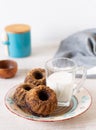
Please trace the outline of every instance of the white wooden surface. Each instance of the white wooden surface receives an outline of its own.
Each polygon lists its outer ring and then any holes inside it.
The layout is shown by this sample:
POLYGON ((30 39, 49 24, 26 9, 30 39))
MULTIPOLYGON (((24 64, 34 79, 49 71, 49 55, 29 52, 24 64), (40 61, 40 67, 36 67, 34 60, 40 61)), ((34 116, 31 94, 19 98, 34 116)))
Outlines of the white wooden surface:
MULTIPOLYGON (((72 130, 95 130, 96 128, 96 79, 92 80, 86 80, 84 87, 86 87, 88 89, 92 96, 93 102, 92 100, 92 104, 89 110, 83 114, 79 116, 72 119, 67 120, 62 122, 49 122, 51 123, 45 122, 39 122, 27 120, 17 116, 17 115, 12 114, 10 111, 9 112, 5 106, 4 102, 4 98, 8 90, 14 86, 16 84, 23 82, 26 74, 30 69, 37 67, 44 67, 45 61, 49 59, 50 58, 52 58, 57 49, 58 45, 58 43, 54 43, 54 44, 45 45, 41 44, 37 46, 32 46, 33 52, 31 56, 26 58, 18 59, 15 58, 14 60, 16 60, 18 64, 18 71, 15 77, 11 79, 0 79, 0 130, 65 130, 63 129, 72 130)), ((2 45, 0 45, 0 59, 14 59, 6 56, 5 56, 2 45)))

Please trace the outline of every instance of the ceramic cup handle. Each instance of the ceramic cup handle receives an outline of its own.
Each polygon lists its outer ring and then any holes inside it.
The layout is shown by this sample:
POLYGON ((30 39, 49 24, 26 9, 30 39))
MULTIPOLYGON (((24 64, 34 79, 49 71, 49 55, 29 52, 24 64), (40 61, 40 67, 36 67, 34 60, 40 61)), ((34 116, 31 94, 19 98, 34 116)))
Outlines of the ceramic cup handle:
POLYGON ((4 51, 6 52, 4 52, 7 57, 8 55, 8 47, 9 43, 7 34, 4 30, 1 34, 1 43, 7 46, 4 46, 4 51))
POLYGON ((81 87, 83 87, 84 82, 86 78, 87 73, 87 69, 84 67, 77 67, 76 74, 77 75, 77 72, 80 71, 81 72, 82 70, 82 74, 79 74, 77 77, 76 75, 76 80, 78 77, 79 81, 74 83, 76 84, 75 85, 73 93, 78 93, 79 92, 81 87))
POLYGON ((9 43, 7 34, 4 30, 1 34, 1 42, 6 45, 10 44, 9 43))

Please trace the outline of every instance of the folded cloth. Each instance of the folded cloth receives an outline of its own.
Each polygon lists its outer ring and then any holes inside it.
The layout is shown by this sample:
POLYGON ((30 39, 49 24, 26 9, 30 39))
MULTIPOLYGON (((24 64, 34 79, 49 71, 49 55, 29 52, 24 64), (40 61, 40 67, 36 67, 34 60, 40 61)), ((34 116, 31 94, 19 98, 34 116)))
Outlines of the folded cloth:
POLYGON ((74 34, 65 39, 66 40, 61 41, 60 45, 54 57, 54 58, 59 57, 63 57, 70 58, 76 61, 77 65, 84 66, 89 68, 95 66, 96 66, 96 29, 89 29, 91 30, 87 30, 80 32, 74 34))
POLYGON ((70 36, 62 41, 61 42, 59 47, 54 57, 55 58, 64 57, 73 59, 77 64, 79 66, 86 66, 84 67, 88 68, 96 66, 96 29, 88 29, 90 30, 86 30, 79 32, 78 32, 70 36))

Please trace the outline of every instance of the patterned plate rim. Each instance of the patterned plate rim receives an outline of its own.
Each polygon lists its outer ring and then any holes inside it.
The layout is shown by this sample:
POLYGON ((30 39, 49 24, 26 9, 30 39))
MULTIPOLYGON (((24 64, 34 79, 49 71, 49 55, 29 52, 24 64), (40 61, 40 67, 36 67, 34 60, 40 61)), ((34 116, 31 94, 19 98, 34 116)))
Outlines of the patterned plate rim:
MULTIPOLYGON (((16 112, 16 111, 11 108, 7 100, 7 99, 10 95, 12 91, 16 89, 16 85, 15 87, 13 87, 10 89, 9 90, 5 96, 4 101, 6 107, 9 111, 18 116, 24 118, 28 120, 42 122, 58 122, 71 119, 76 117, 86 112, 90 107, 92 103, 92 97, 90 93, 87 89, 83 87, 80 91, 84 91, 86 91, 89 98, 89 105, 86 107, 87 108, 82 111, 74 115, 73 113, 73 116, 66 117, 61 119, 54 119, 50 118, 50 115, 48 118, 44 117, 39 117, 33 116, 33 118, 31 118, 27 116, 27 117, 21 114, 16 112)), ((77 110, 79 105, 77 103, 77 106, 75 110, 73 112, 77 110)), ((77 99, 78 101, 78 98, 75 94, 75 96, 77 99)), ((78 94, 80 95, 81 93, 81 92, 78 94)))

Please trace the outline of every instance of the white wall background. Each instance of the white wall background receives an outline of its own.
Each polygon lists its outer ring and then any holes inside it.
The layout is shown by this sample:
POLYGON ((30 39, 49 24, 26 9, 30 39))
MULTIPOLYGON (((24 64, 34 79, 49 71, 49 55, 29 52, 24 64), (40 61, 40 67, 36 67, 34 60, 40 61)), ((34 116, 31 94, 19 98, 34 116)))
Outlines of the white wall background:
POLYGON ((85 29, 91 28, 95 28, 96 26, 96 0, 0 0, 0 33, 4 27, 9 24, 18 23, 25 23, 29 24, 32 28, 32 41, 34 44, 37 43, 41 42, 47 44, 45 43, 54 42, 58 42, 65 38, 67 36, 75 32, 85 29))

